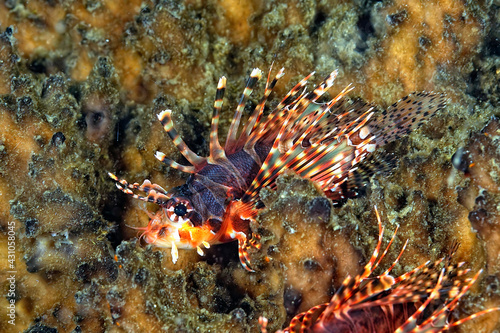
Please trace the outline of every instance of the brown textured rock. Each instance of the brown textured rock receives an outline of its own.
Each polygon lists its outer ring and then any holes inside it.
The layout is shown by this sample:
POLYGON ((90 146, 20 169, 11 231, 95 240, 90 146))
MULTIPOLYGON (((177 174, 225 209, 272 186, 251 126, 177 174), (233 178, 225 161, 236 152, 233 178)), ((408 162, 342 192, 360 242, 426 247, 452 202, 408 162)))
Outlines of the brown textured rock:
MULTIPOLYGON (((377 98, 382 96, 387 92, 374 88, 382 86, 388 87, 393 92, 402 91, 429 90, 435 89, 432 78, 439 72, 440 67, 446 67, 450 66, 465 70, 467 59, 478 51, 480 37, 483 33, 482 26, 482 12, 480 7, 468 6, 459 1, 441 1, 411 2, 403 1, 395 1, 390 5, 382 7, 377 13, 380 17, 375 29, 380 29, 377 33, 390 35, 380 45, 381 50, 377 56, 373 57, 365 68, 367 94, 377 98), (385 22, 380 22, 385 18, 385 22)), ((391 96, 392 99, 398 96, 391 96)))
POLYGON ((481 132, 474 134, 464 148, 466 152, 462 159, 473 161, 467 167, 466 171, 471 180, 467 187, 461 188, 461 203, 470 210, 468 217, 472 227, 477 231, 480 237, 485 243, 487 269, 486 273, 491 276, 499 277, 500 271, 500 266, 498 262, 500 233, 500 224, 498 208, 499 204, 500 181, 498 177, 499 173, 499 167, 500 155, 498 151, 498 144, 500 132, 498 119, 494 118, 488 124, 481 132))

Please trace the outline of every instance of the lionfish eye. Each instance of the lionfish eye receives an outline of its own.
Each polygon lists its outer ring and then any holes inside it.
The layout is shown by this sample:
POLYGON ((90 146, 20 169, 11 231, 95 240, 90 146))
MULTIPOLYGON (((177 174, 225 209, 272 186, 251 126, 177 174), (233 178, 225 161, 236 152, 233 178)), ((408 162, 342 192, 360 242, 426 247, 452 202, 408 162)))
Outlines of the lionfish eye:
POLYGON ((194 208, 189 200, 184 198, 173 198, 169 202, 165 212, 170 220, 173 224, 189 222, 189 213, 193 211, 194 208))
POLYGON ((187 208, 184 204, 180 203, 174 207, 174 214, 181 217, 185 215, 187 212, 187 208))

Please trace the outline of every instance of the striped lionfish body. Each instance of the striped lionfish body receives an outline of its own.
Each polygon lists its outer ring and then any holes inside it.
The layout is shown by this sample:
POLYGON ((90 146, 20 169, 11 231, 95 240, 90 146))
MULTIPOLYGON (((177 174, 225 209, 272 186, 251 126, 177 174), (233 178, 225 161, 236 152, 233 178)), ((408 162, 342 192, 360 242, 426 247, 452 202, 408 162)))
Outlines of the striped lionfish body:
MULTIPOLYGON (((456 307, 460 299, 476 281, 481 271, 470 278, 464 278, 471 270, 462 268, 465 263, 451 264, 451 258, 459 246, 455 242, 448 256, 435 262, 427 262, 396 278, 390 274, 402 255, 406 247, 406 242, 394 263, 380 275, 373 276, 374 271, 387 253, 396 235, 396 230, 383 253, 379 256, 384 231, 378 212, 375 208, 379 229, 378 243, 369 261, 365 266, 362 273, 354 278, 347 277, 329 302, 316 306, 305 312, 298 314, 291 320, 290 325, 278 333, 434 333, 443 332, 484 314, 500 310, 500 308, 490 308, 453 322, 449 322, 450 314, 456 307)), ((259 317, 262 333, 267 333, 267 318, 259 317)))
POLYGON ((168 191, 146 179, 143 184, 131 184, 110 174, 119 189, 139 199, 158 204, 161 209, 152 217, 142 236, 147 242, 172 249, 174 263, 178 256, 177 248, 195 248, 203 256, 202 245, 208 248, 212 244, 238 240, 240 261, 246 269, 251 270, 248 252, 248 246, 259 247, 258 236, 251 233, 250 222, 264 206, 259 199, 259 191, 264 187, 275 189, 275 179, 286 170, 292 170, 300 176, 315 181, 328 197, 338 204, 349 197, 355 197, 359 188, 367 184, 372 173, 391 168, 390 159, 365 158, 378 148, 410 132, 445 105, 444 95, 431 93, 418 93, 409 95, 379 114, 375 114, 373 105, 360 102, 349 103, 343 97, 352 89, 348 86, 334 98, 323 104, 317 101, 333 84, 337 71, 332 72, 314 90, 307 92, 305 86, 312 73, 298 83, 267 116, 263 115, 266 102, 278 79, 283 76, 283 68, 271 81, 271 69, 268 76, 263 96, 238 135, 242 113, 248 98, 262 74, 259 69, 253 69, 235 112, 224 147, 218 141, 218 123, 226 82, 225 76, 219 80, 213 112, 210 136, 210 155, 202 158, 190 150, 174 129, 170 109, 162 112, 157 116, 173 142, 191 165, 185 166, 168 159, 163 153, 157 152, 155 156, 171 167, 190 174, 185 184, 168 191), (139 190, 146 195, 136 194, 139 190))

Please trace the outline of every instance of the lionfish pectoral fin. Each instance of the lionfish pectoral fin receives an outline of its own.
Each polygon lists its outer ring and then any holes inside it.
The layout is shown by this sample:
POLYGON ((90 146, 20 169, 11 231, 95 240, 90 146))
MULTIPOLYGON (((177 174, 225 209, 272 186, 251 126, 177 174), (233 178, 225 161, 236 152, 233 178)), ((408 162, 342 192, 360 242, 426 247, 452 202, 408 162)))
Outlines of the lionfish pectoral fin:
MULTIPOLYGON (((444 95, 439 93, 429 93, 421 92, 408 95, 379 114, 360 122, 360 118, 353 119, 358 113, 367 113, 374 109, 373 105, 357 101, 351 105, 352 111, 343 114, 336 120, 331 120, 331 127, 334 123, 341 131, 342 135, 347 134, 346 136, 355 147, 357 156, 350 167, 346 168, 347 173, 337 174, 338 178, 333 178, 329 184, 324 187, 325 194, 334 201, 340 202, 348 198, 356 197, 369 182, 370 178, 375 174, 388 174, 397 164, 397 160, 394 155, 382 153, 373 153, 377 148, 408 134, 422 125, 425 121, 446 106, 446 100, 444 95), (345 181, 341 177, 346 177, 345 181)), ((328 132, 323 129, 320 133, 328 135, 328 132)))
POLYGON ((244 196, 245 201, 256 201, 261 188, 267 186, 273 188, 275 179, 287 169, 294 171, 300 176, 315 181, 330 198, 339 202, 358 195, 359 191, 369 182, 369 177, 375 173, 386 172, 396 166, 395 159, 388 155, 384 157, 376 156, 370 160, 365 160, 376 151, 376 149, 409 133, 420 126, 423 122, 445 106, 445 95, 436 93, 416 93, 408 95, 377 116, 373 105, 357 101, 349 105, 341 99, 351 88, 346 88, 339 95, 327 103, 319 105, 313 103, 331 84, 333 74, 312 92, 300 97, 289 111, 271 150, 254 180, 244 196), (331 114, 333 110, 341 114, 331 114))
MULTIPOLYGON (((442 331, 442 328, 434 327, 435 330, 431 330, 424 328, 425 324, 417 325, 417 320, 419 317, 428 307, 432 301, 438 299, 440 295, 439 291, 443 285, 443 281, 446 277, 445 272, 446 272, 445 267, 439 271, 439 276, 435 285, 432 289, 431 292, 425 300, 411 316, 406 320, 404 324, 399 327, 394 333, 412 332, 416 333, 433 332, 438 332, 442 331)), ((430 317, 435 321, 442 319, 434 314, 430 317)))
POLYGON ((247 238, 244 236, 240 236, 237 238, 238 242, 238 252, 241 265, 248 271, 251 272, 255 272, 255 271, 252 267, 251 263, 251 259, 249 255, 248 250, 249 246, 247 242, 247 238))
POLYGON ((288 169, 295 171, 300 175, 305 176, 298 169, 311 159, 317 157, 324 152, 318 147, 311 147, 310 142, 304 142, 317 128, 316 126, 334 104, 350 91, 349 86, 328 103, 320 104, 314 103, 332 86, 337 74, 336 70, 329 75, 311 92, 301 94, 295 97, 299 90, 306 84, 307 80, 312 74, 306 77, 289 92, 275 110, 269 116, 267 121, 258 125, 253 135, 259 135, 259 138, 251 137, 249 142, 257 141, 268 136, 273 138, 272 147, 255 178, 243 197, 242 201, 257 203, 260 189, 267 186, 272 188, 278 176, 288 169), (309 153, 305 151, 309 148, 313 149, 309 153), (262 128, 265 124, 266 128, 262 128))
POLYGON ((141 186, 137 183, 132 184, 128 183, 125 179, 120 179, 115 175, 109 172, 108 173, 109 177, 113 179, 116 183, 117 188, 126 194, 130 195, 134 198, 147 202, 155 203, 159 205, 164 205, 170 199, 170 195, 160 186, 156 184, 152 184, 149 180, 145 180, 141 186), (133 192, 133 190, 145 192, 146 196, 139 195, 133 192))

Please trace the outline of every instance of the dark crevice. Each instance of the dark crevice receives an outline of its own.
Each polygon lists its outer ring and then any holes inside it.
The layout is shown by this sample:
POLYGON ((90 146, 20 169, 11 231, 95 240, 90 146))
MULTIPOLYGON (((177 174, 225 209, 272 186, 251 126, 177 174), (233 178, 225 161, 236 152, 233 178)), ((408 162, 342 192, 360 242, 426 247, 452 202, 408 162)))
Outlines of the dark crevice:
POLYGON ((365 12, 360 15, 357 24, 358 32, 359 30, 360 40, 356 46, 356 51, 360 53, 364 53, 368 49, 368 45, 367 40, 374 36, 375 30, 373 25, 371 21, 371 11, 367 8, 365 12))
POLYGON ((309 30, 311 35, 316 34, 322 26, 323 26, 327 19, 327 15, 323 12, 322 11, 318 11, 315 15, 312 23, 309 30))
POLYGON ((186 128, 190 128, 189 135, 184 135, 183 138, 184 142, 197 154, 201 156, 207 156, 209 151, 208 142, 205 135, 206 131, 204 130, 199 130, 204 128, 198 119, 199 115, 199 110, 193 110, 189 113, 184 115, 184 119, 186 124, 186 128))

